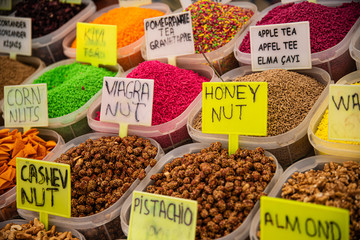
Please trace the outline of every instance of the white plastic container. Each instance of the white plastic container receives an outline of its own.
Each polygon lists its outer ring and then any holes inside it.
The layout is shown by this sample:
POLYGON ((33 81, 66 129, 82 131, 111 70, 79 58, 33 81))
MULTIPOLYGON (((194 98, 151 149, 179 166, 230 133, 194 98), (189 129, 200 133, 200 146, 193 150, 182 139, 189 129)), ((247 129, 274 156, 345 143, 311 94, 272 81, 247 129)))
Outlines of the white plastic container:
MULTIPOLYGON (((119 200, 112 205, 110 207, 99 213, 85 217, 75 217, 67 218, 50 215, 48 219, 50 224, 67 228, 70 227, 80 231, 88 240, 92 239, 96 240, 101 239, 116 239, 121 237, 122 235, 119 216, 122 205, 125 200, 140 182, 137 178, 119 200)), ((102 133, 89 133, 76 138, 68 142, 58 151, 51 157, 50 161, 54 161, 71 148, 79 145, 89 139, 97 139, 103 136, 116 136, 116 134, 102 133)), ((31 211, 20 209, 18 209, 19 215, 24 218, 30 220, 38 217, 38 213, 31 211)), ((154 139, 149 139, 153 145, 158 148, 158 152, 155 158, 158 162, 164 154, 164 152, 159 144, 154 139)), ((148 173, 150 171, 151 167, 149 166, 144 170, 148 173)))
MULTIPOLYGON (((91 131, 90 127, 88 126, 86 118, 87 110, 92 102, 101 95, 102 90, 100 89, 91 99, 80 108, 75 111, 63 116, 55 118, 49 118, 49 126, 46 128, 52 129, 56 131, 67 141, 68 141, 78 136, 80 136, 91 131)), ((27 83, 30 84, 34 82, 38 78, 46 72, 55 68, 62 65, 67 65, 75 62, 75 59, 67 59, 55 63, 50 65, 44 69, 37 73, 32 76, 27 83)), ((116 76, 120 76, 123 72, 122 68, 119 64, 115 66, 103 66, 106 68, 114 72, 118 72, 116 76)))
MULTIPOLYGON (((159 173, 163 170, 165 164, 170 162, 174 159, 189 153, 195 153, 199 152, 203 149, 209 147, 210 144, 198 143, 192 143, 177 148, 167 153, 153 168, 134 190, 135 191, 139 191, 146 192, 146 187, 155 182, 149 178, 154 174, 159 173)), ((220 240, 231 240, 229 239, 243 240, 247 238, 249 233, 250 224, 254 214, 258 210, 259 206, 259 202, 257 202, 246 218, 244 222, 235 230, 231 233, 221 238, 217 238, 220 240)), ((120 216, 122 229, 125 234, 128 235, 132 198, 131 194, 124 203, 120 216)), ((272 179, 263 192, 269 193, 283 172, 282 168, 274 156, 270 153, 266 151, 265 154, 266 156, 270 156, 274 158, 276 163, 276 171, 272 179)))
MULTIPOLYGON (((325 70, 318 68, 314 68, 307 70, 299 70, 295 72, 309 76, 314 78, 318 81, 326 86, 326 87, 305 118, 297 127, 285 133, 275 136, 264 137, 239 135, 239 144, 241 147, 254 148, 259 146, 275 155, 280 164, 285 167, 291 164, 297 160, 303 157, 311 150, 311 146, 306 135, 307 129, 310 121, 315 112, 328 93, 328 87, 331 80, 329 75, 325 70)), ((191 138, 196 142, 201 142, 210 143, 215 141, 219 141, 224 144, 227 144, 228 140, 228 135, 222 134, 212 134, 204 133, 194 128, 192 123, 202 108, 202 101, 199 101, 190 114, 188 118, 187 127, 191 138)), ((244 66, 228 72, 221 77, 225 81, 229 81, 238 77, 253 73, 250 66, 244 66)))
MULTIPOLYGON (((188 107, 184 112, 174 119, 165 123, 153 126, 149 126, 129 125, 128 130, 128 135, 139 135, 152 138, 160 143, 160 144, 165 151, 174 148, 191 140, 186 127, 187 118, 193 109, 201 99, 201 92, 188 107)), ((119 131, 119 125, 114 123, 102 122, 95 120, 96 112, 100 111, 101 101, 101 94, 90 106, 87 115, 88 123, 91 129, 101 132, 118 133, 119 131)), ((220 81, 215 75, 213 70, 209 66, 203 65, 198 65, 182 64, 177 67, 181 68, 191 70, 213 81, 220 81)), ((133 70, 131 69, 124 73, 125 77, 133 70)))
POLYGON ((360 26, 356 31, 351 39, 349 47, 349 51, 351 56, 356 62, 356 66, 359 71, 360 69, 360 26))
MULTIPOLYGON (((45 63, 40 59, 36 57, 28 56, 16 56, 16 61, 18 61, 24 64, 34 67, 36 70, 36 71, 23 81, 21 84, 27 84, 27 83, 32 76, 40 71, 45 68, 45 63)), ((3 116, 2 118, 3 112, 1 108, 0 109, 0 116, 1 114, 0 121, 0 126, 3 125, 4 125, 4 121, 3 116)), ((4 105, 3 104, 3 99, 0 99, 0 106, 4 105)), ((2 53, 1 55, 3 56, 2 53)))
MULTIPOLYGON (((308 171, 312 169, 318 170, 323 169, 324 164, 331 162, 342 163, 345 161, 353 160, 354 159, 349 159, 342 157, 341 158, 332 156, 312 156, 299 161, 295 163, 285 170, 285 172, 281 175, 276 184, 272 189, 268 196, 274 197, 281 198, 282 186, 286 183, 293 173, 298 172, 304 172, 308 171)), ((259 231, 260 219, 260 214, 261 208, 255 215, 251 224, 250 231, 250 240, 260 240, 257 236, 257 232, 259 231)))
MULTIPOLYGON (((328 107, 329 100, 327 96, 322 102, 320 106, 315 113, 311 119, 308 129, 308 135, 309 141, 313 147, 316 155, 324 155, 322 154, 330 155, 360 159, 360 145, 342 143, 327 141, 322 139, 315 135, 315 133, 322 118, 324 113, 328 107)), ((347 75, 340 79, 336 84, 342 84, 349 85, 353 83, 360 82, 360 69, 347 75)))
MULTIPOLYGON (((76 230, 71 228, 67 228, 59 227, 55 226, 55 231, 58 232, 69 232, 69 230, 72 234, 72 236, 77 238, 80 240, 85 240, 85 238, 81 233, 76 230)), ((19 225, 28 224, 29 222, 29 221, 22 219, 13 219, 11 220, 0 222, 0 229, 4 228, 7 224, 13 223, 19 225)), ((49 229, 53 226, 49 226, 48 229, 49 229)))
MULTIPOLYGON (((234 35, 233 39, 223 46, 211 52, 205 53, 205 54, 208 59, 219 73, 221 75, 235 68, 239 67, 239 65, 233 54, 233 50, 237 39, 240 35, 255 18, 257 17, 258 13, 257 6, 253 3, 241 1, 235 2, 229 2, 228 5, 231 5, 252 10, 254 14, 248 21, 247 23, 243 25, 241 29, 234 35)), ((177 64, 181 64, 185 63, 192 64, 208 64, 206 60, 202 54, 189 54, 191 55, 177 56, 176 59, 177 64)), ((147 61, 146 52, 146 47, 144 42, 141 49, 142 53, 142 57, 147 61)), ((155 59, 167 64, 167 58, 162 58, 160 59, 155 59)), ((181 8, 180 10, 176 10, 177 13, 183 10, 181 8)))
MULTIPOLYGON (((117 49, 117 62, 123 67, 125 71, 133 67, 137 66, 141 62, 145 60, 142 58, 140 50, 142 41, 145 41, 145 36, 142 36, 141 38, 134 42, 124 47, 117 49)), ((71 46, 76 37, 76 27, 74 31, 73 31, 65 37, 62 44, 64 51, 65 56, 72 58, 76 58, 76 48, 71 48, 71 46)), ((168 15, 171 11, 169 6, 163 3, 152 3, 152 4, 140 6, 142 8, 158 10, 168 15)), ((115 8, 119 8, 119 4, 115 4, 104 8, 92 15, 86 22, 91 22, 105 13, 115 8)))
POLYGON ((63 40, 70 32, 76 28, 77 22, 82 22, 87 20, 96 11, 96 7, 92 0, 81 0, 87 6, 82 10, 70 20, 62 26, 56 30, 44 36, 32 39, 32 55, 38 57, 44 61, 46 65, 59 61, 66 58, 63 52, 62 44, 63 40))
MULTIPOLYGON (((0 221, 4 221, 10 219, 15 216, 17 215, 16 198, 16 186, 11 189, 0 196, 0 221)), ((65 143, 62 137, 56 132, 51 130, 45 129, 38 129, 39 133, 38 136, 47 141, 52 140, 56 142, 56 145, 48 155, 42 160, 47 161, 57 152, 60 151, 60 150, 65 143)), ((4 129, 6 127, 2 126, 1 125, 0 129, 4 129)), ((23 129, 20 128, 19 131, 23 132, 23 129)), ((14 128, 10 128, 10 130, 14 130, 14 128)))
MULTIPOLYGON (((326 50, 319 52, 311 54, 312 66, 321 68, 327 71, 330 75, 332 80, 336 81, 345 75, 355 70, 356 68, 354 60, 351 57, 348 50, 349 50, 350 41, 356 29, 360 28, 360 17, 352 27, 343 40, 336 45, 326 50)), ((236 42, 234 49, 234 53, 236 58, 239 62, 240 66, 251 65, 251 54, 249 53, 240 52, 239 47, 249 31, 244 31, 239 37, 236 42)), ((271 10, 276 7, 281 5, 281 2, 272 5, 263 10, 252 22, 249 27, 251 26, 255 26, 257 22, 261 20, 271 10)), ((352 2, 349 0, 341 0, 343 1, 336 0, 332 1, 318 0, 317 3, 325 6, 332 7, 340 6, 342 4, 346 2, 352 2)))

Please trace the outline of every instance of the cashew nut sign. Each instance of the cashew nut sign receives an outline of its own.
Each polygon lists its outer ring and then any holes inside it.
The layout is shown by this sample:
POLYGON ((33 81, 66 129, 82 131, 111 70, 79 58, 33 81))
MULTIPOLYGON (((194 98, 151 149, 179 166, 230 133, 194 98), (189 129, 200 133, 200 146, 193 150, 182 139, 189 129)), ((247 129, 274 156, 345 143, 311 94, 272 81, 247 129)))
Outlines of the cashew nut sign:
POLYGON ((195 235, 197 214, 197 201, 166 196, 142 192, 134 191, 132 201, 128 239, 131 240, 145 239, 150 240, 166 240, 170 239, 174 240, 195 239, 195 235))
POLYGON ((23 209, 28 210, 65 217, 71 217, 71 190, 70 165, 52 162, 37 160, 22 158, 17 158, 16 163, 17 198, 17 207, 23 209))

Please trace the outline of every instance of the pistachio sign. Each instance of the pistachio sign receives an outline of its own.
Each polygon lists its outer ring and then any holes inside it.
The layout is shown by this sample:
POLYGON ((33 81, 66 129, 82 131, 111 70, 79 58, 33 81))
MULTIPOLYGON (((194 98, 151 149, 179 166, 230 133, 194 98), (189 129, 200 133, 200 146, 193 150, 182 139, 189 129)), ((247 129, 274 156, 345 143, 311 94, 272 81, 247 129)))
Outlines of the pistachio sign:
POLYGON ((309 21, 301 22, 281 24, 254 26, 250 27, 251 58, 252 68, 253 71, 259 71, 276 68, 287 69, 310 69, 312 66, 311 57, 310 38, 309 21))
POLYGON ((148 193, 142 192, 134 191, 130 218, 128 240, 135 240, 141 239, 152 240, 188 240, 195 239, 195 235, 197 214, 197 201, 172 197, 148 193))

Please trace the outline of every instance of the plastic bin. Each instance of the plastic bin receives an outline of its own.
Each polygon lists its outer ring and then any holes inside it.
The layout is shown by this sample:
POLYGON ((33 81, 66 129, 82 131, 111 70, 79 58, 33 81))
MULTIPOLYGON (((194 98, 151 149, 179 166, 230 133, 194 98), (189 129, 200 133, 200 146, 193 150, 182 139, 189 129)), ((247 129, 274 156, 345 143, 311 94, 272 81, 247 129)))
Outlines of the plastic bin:
MULTIPOLYGON (((36 74, 44 68, 45 68, 45 63, 40 59, 36 57, 28 56, 16 56, 16 60, 22 63, 27 65, 32 66, 36 69, 36 71, 22 82, 22 84, 26 84, 33 75, 36 74)), ((0 109, 0 126, 3 125, 4 125, 4 121, 3 116, 2 118, 3 112, 1 108, 0 109)), ((0 106, 4 105, 3 104, 3 99, 0 99, 0 106)), ((3 54, 0 55, 3 56, 3 54)))
MULTIPOLYGON (((322 118, 324 113, 328 107, 329 100, 327 96, 322 102, 320 106, 315 113, 311 119, 308 129, 308 135, 309 141, 313 147, 316 155, 326 154, 327 155, 332 155, 342 157, 348 157, 353 158, 360 159, 360 145, 342 143, 327 141, 322 139, 315 135, 315 133, 322 118)), ((343 84, 348 85, 360 81, 360 69, 347 75, 340 79, 336 84, 343 84)))
MULTIPOLYGON (((329 75, 325 70, 318 68, 313 68, 308 70, 297 70, 295 72, 309 76, 314 78, 326 86, 326 87, 305 118, 297 127, 285 133, 275 136, 265 137, 249 136, 239 135, 239 144, 241 147, 254 148, 259 146, 275 155, 280 164, 285 167, 306 155, 311 150, 311 146, 308 140, 306 133, 310 120, 321 103, 324 100, 328 93, 328 87, 331 80, 329 75)), ((210 143, 215 141, 219 141, 224 144, 227 144, 228 140, 228 135, 222 134, 213 134, 203 133, 200 131, 193 128, 192 123, 202 108, 202 101, 199 101, 190 114, 188 119, 187 126, 190 137, 196 142, 203 142, 210 143)), ((242 76, 253 73, 250 66, 245 66, 238 68, 231 71, 222 76, 224 81, 229 81, 239 76, 242 76)))
POLYGON ((351 39, 349 47, 349 51, 351 56, 356 62, 356 63, 357 70, 360 70, 360 26, 356 31, 351 39))
MULTIPOLYGON (((171 121, 159 125, 151 126, 128 125, 128 135, 140 135, 146 137, 150 137, 159 142, 163 149, 167 151, 178 146, 190 141, 190 137, 186 128, 186 122, 189 115, 192 110, 201 99, 201 92, 199 94, 183 113, 171 121)), ((95 120, 96 112, 100 111, 101 101, 101 97, 98 97, 91 105, 87 114, 88 123, 91 129, 102 132, 117 133, 119 132, 119 125, 114 123, 102 122, 95 120)), ((214 72, 209 66, 201 65, 182 64, 177 67, 191 70, 213 81, 219 81, 214 72)), ((124 75, 125 76, 131 72, 129 69, 124 75)))
MULTIPOLYGON (((16 196, 16 186, 11 189, 0 196, 0 221, 4 221, 10 219, 15 216, 17 215, 16 196)), ((51 130, 45 129, 38 129, 39 133, 39 136, 46 141, 51 140, 55 141, 57 143, 56 145, 50 153, 42 160, 47 161, 57 152, 58 152, 65 143, 62 137, 56 132, 51 130)), ((0 129, 4 129, 6 127, 2 126, 1 125, 0 129)), ((23 129, 19 128, 18 129, 23 132, 23 129)), ((9 128, 13 130, 15 128, 9 128)))
MULTIPOLYGON (((240 67, 233 53, 234 46, 238 37, 256 17, 258 14, 257 6, 253 3, 241 1, 231 2, 227 4, 243 8, 251 9, 255 13, 248 21, 239 31, 233 38, 232 40, 223 46, 211 52, 205 54, 206 56, 218 72, 221 75, 235 68, 240 67)), ((177 56, 176 59, 177 64, 189 63, 194 64, 204 64, 208 65, 206 60, 202 54, 189 54, 191 55, 177 56)), ((141 49, 142 53, 142 57, 147 61, 146 52, 146 47, 144 42, 141 49)), ((160 59, 155 59, 167 64, 167 58, 162 58, 160 59)), ((181 12, 182 10, 181 8, 180 10, 176 10, 176 12, 181 12)))
MULTIPOLYGON (((356 68, 354 60, 351 57, 348 50, 349 50, 350 41, 356 29, 360 28, 360 17, 355 23, 342 41, 336 45, 326 50, 319 52, 311 54, 312 66, 321 68, 327 71, 330 75, 332 80, 336 81, 345 75, 355 70, 356 68)), ((239 62, 240 66, 251 65, 251 54, 249 53, 240 52, 239 47, 249 31, 244 31, 237 40, 235 44, 234 51, 235 57, 239 62)), ((252 22, 250 26, 255 26, 257 22, 261 20, 271 10, 276 7, 281 5, 281 2, 272 5, 263 10, 252 22)), ((346 2, 351 2, 350 0, 346 0, 342 1, 336 0, 332 1, 318 0, 317 3, 330 7, 335 7, 340 5, 346 2)))
MULTIPOLYGON (((139 63, 145 60, 142 58, 140 50, 142 41, 145 41, 145 35, 136 41, 124 47, 117 49, 117 62, 123 67, 125 71, 129 69, 138 65, 139 63)), ((65 37, 62 44, 64 51, 65 56, 72 58, 76 58, 76 48, 71 48, 71 46, 76 37, 76 27, 69 35, 65 37)), ((141 8, 145 8, 157 10, 164 12, 165 14, 169 14, 171 11, 168 5, 161 3, 152 3, 152 4, 140 6, 141 8)), ((102 15, 110 10, 115 8, 119 8, 119 4, 116 4, 109 6, 98 11, 92 16, 86 22, 91 22, 102 15)))
MULTIPOLYGON (((193 153, 200 152, 201 149, 209 147, 210 144, 200 143, 192 143, 177 148, 167 153, 153 168, 134 190, 135 191, 140 191, 145 192, 147 186, 155 182, 149 178, 154 174, 160 173, 164 167, 166 163, 170 162, 174 159, 189 153, 193 153)), ((223 237, 218 239, 226 240, 230 239, 243 240, 248 237, 250 225, 252 220, 253 216, 259 207, 259 202, 257 202, 246 218, 244 222, 235 230, 231 233, 223 237)), ((132 194, 126 200, 121 211, 120 217, 121 221, 121 226, 123 231, 127 236, 129 227, 130 215, 132 200, 132 194)), ((265 193, 269 193, 283 172, 282 168, 274 156, 270 153, 266 151, 265 154, 266 156, 270 156, 274 158, 276 163, 276 171, 272 179, 264 191, 265 193)))
MULTIPOLYGON (((80 240, 85 240, 85 238, 81 233, 76 230, 71 228, 67 228, 59 227, 56 226, 55 230, 57 231, 55 232, 66 232, 71 231, 72 235, 80 240)), ((22 219, 12 219, 14 220, 3 221, 5 222, 0 222, 0 227, 1 229, 5 227, 8 224, 13 223, 19 225, 25 224, 29 223, 29 221, 22 219)), ((53 226, 49 226, 48 229, 49 229, 53 226)))
MULTIPOLYGON (((84 217, 75 217, 67 218, 51 215, 48 216, 49 224, 53 224, 57 226, 66 227, 71 227, 81 232, 88 240, 92 239, 96 240, 101 239, 116 239, 122 236, 119 217, 121 208, 125 200, 140 182, 137 178, 119 200, 108 208, 101 212, 96 214, 84 217)), ((64 153, 71 148, 79 145, 79 144, 84 142, 88 139, 97 139, 103 136, 116 136, 116 134, 102 133, 89 133, 76 138, 68 142, 48 160, 54 161, 64 153)), ((29 220, 38 217, 38 213, 31 211, 20 209, 18 209, 19 216, 29 220)), ((153 145, 158 148, 158 152, 155 158, 158 162, 164 153, 160 145, 154 139, 149 139, 153 145)), ((149 166, 144 170, 148 173, 151 168, 149 166)))
MULTIPOLYGON (((354 159, 349 159, 342 157, 342 158, 331 156, 312 156, 299 161, 287 168, 278 180, 275 186, 274 186, 268 196, 274 197, 281 198, 282 187, 292 175, 293 173, 298 172, 305 172, 311 169, 319 170, 322 169, 325 164, 331 162, 341 163, 345 161, 353 160, 354 159)), ((260 214, 261 208, 255 215, 251 224, 250 231, 250 240, 258 240, 257 233, 259 230, 260 218, 260 214)))
MULTIPOLYGON (((91 131, 86 119, 87 110, 92 102, 99 96, 102 94, 100 89, 89 101, 80 108, 75 111, 63 116, 55 118, 49 118, 49 124, 48 129, 52 129, 56 131, 67 141, 68 141, 78 136, 82 135, 91 131)), ((30 84, 46 72, 55 68, 62 65, 66 65, 75 62, 75 59, 66 59, 53 64, 52 64, 39 72, 33 75, 26 83, 30 84)), ((116 76, 120 76, 123 72, 122 68, 119 64, 115 66, 103 66, 112 71, 118 71, 116 76)))

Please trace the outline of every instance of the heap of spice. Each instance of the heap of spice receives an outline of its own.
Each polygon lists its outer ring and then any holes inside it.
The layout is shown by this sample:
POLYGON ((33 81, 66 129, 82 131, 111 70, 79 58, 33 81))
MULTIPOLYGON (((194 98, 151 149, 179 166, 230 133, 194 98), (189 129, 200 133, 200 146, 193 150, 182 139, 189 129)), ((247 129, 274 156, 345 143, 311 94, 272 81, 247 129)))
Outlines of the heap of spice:
MULTIPOLYGON (((324 5, 308 2, 310 1, 305 1, 298 3, 289 3, 278 6, 269 11, 256 25, 264 25, 286 23, 305 21, 309 21, 310 27, 310 32, 311 52, 314 53, 326 50, 336 45, 341 41, 342 41, 351 28, 360 16, 360 3, 358 2, 343 3, 342 5, 335 7, 329 7, 324 5)), ((246 53, 250 53, 250 37, 248 33, 243 40, 239 48, 240 51, 246 53)))
MULTIPOLYGON (((156 17, 164 15, 164 13, 160 11, 152 9, 147 8, 133 7, 122 7, 118 8, 115 8, 103 14, 90 23, 98 24, 117 25, 117 47, 120 48, 124 47, 134 42, 143 37, 145 33, 144 26, 144 19, 156 17)), ((71 48, 76 48, 76 39, 72 44, 71 48)))
POLYGON ((7 56, 0 56, 0 99, 3 99, 4 95, 4 86, 21 84, 24 80, 34 73, 36 70, 34 67, 27 65, 15 60, 11 59, 7 56))
POLYGON ((39 221, 35 217, 34 221, 30 221, 29 223, 20 224, 10 223, 1 229, 0 230, 0 239, 7 239, 11 240, 16 239, 56 239, 63 240, 61 239, 72 240, 79 240, 78 238, 74 237, 70 231, 66 232, 57 232, 54 224, 50 230, 46 230, 44 224, 39 221))
POLYGON ((33 82, 34 84, 41 83, 47 83, 48 99, 48 114, 49 118, 53 118, 60 117, 75 111, 81 107, 95 95, 98 91, 102 89, 103 83, 103 77, 108 76, 113 77, 117 74, 104 68, 100 68, 75 62, 67 65, 61 65, 46 72, 33 82))
POLYGON ((0 194, 2 194, 14 187, 16 183, 16 158, 21 157, 41 160, 56 146, 56 142, 52 140, 46 141, 38 136, 39 132, 36 128, 34 128, 27 131, 23 134, 16 129, 11 131, 8 129, 1 129, 0 132, 0 194))
MULTIPOLYGON (((294 72, 281 69, 273 69, 251 74, 236 78, 232 81, 243 82, 268 82, 268 105, 267 132, 268 136, 275 136, 291 130, 298 126, 305 118, 323 91, 325 86, 313 78, 294 72)), ((202 115, 200 111, 192 123, 194 128, 201 131, 202 125, 202 115)))
POLYGON ((194 3, 184 10, 191 12, 192 19, 195 50, 196 53, 201 53, 210 52, 223 46, 233 39, 233 38, 248 21, 253 16, 254 12, 249 9, 247 9, 231 5, 217 3, 211 0, 202 0, 194 3))
POLYGON ((66 23, 76 15, 83 9, 85 8, 85 4, 74 4, 62 3, 58 0, 54 0, 50 1, 46 0, 25 0, 15 5, 15 16, 18 17, 32 18, 32 38, 37 38, 49 34, 54 31, 58 29, 66 23))
MULTIPOLYGON (((331 142, 342 143, 349 144, 360 145, 360 142, 350 141, 332 140, 331 141, 328 137, 329 127, 329 111, 330 110, 326 109, 319 124, 317 129, 315 133, 316 136, 323 140, 331 142)), ((360 82, 356 83, 350 85, 360 85, 360 82)))
POLYGON ((150 176, 154 183, 147 187, 147 192, 164 195, 194 200, 198 201, 198 208, 196 232, 196 239, 214 239, 222 237, 231 233, 243 223, 248 215, 262 195, 266 195, 264 191, 266 187, 272 179, 276 170, 276 161, 271 157, 265 156, 265 151, 261 148, 256 148, 255 150, 239 149, 233 154, 229 156, 228 150, 222 147, 221 143, 217 142, 197 153, 189 153, 177 158, 166 164, 161 172, 150 176))

